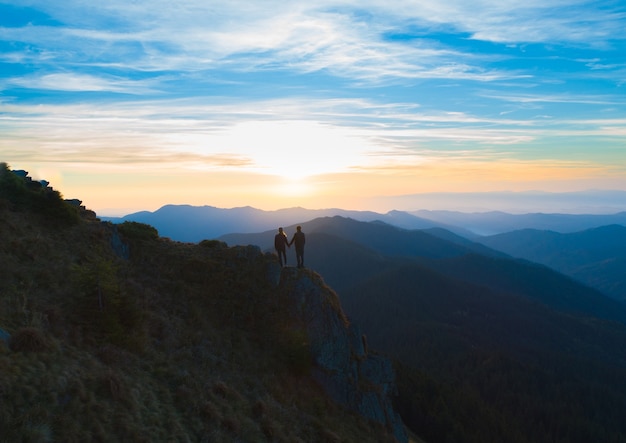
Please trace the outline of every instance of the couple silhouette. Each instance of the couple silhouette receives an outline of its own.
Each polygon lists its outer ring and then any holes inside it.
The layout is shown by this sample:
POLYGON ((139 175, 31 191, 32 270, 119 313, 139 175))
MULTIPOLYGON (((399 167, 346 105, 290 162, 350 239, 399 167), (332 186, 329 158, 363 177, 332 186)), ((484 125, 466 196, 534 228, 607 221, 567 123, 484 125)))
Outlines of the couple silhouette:
POLYGON ((288 240, 287 236, 282 227, 278 227, 278 232, 275 236, 274 246, 279 258, 280 267, 286 266, 287 262, 286 249, 293 244, 295 245, 297 265, 298 268, 304 268, 304 255, 305 235, 302 231, 301 226, 297 226, 296 231, 290 241, 288 240))

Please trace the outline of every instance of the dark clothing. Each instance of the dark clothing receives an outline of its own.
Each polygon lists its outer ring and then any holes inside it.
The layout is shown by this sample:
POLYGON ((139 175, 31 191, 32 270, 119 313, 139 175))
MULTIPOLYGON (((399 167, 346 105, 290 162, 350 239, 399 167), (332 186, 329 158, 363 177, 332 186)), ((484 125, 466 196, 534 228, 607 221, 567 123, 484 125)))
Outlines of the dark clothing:
POLYGON ((300 268, 304 267, 304 247, 306 239, 305 240, 305 235, 302 231, 298 230, 294 235, 292 239, 288 245, 295 244, 296 256, 297 262, 297 266, 300 268))
POLYGON ((290 245, 289 244, 286 234, 283 232, 284 233, 279 233, 275 235, 275 241, 274 245, 276 250, 285 250, 285 248, 290 245))
POLYGON ((275 240, 274 244, 279 258, 280 265, 282 266, 287 263, 286 252, 286 248, 289 244, 286 234, 284 232, 280 232, 275 235, 275 240))
POLYGON ((299 231, 295 232, 293 237, 290 243, 288 244, 295 244, 297 250, 298 249, 303 249, 305 244, 305 235, 302 231, 299 231))

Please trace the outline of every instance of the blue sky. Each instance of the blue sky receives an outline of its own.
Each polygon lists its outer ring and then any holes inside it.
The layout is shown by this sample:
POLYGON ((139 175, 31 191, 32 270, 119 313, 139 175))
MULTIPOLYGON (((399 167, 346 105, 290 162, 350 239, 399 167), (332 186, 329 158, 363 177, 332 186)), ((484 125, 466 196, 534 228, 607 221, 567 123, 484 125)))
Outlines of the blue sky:
POLYGON ((47 180, 67 197, 75 197, 105 216, 177 203, 231 207, 248 205, 266 209, 295 206, 383 210, 385 198, 402 196, 403 209, 420 209, 419 194, 434 193, 613 190, 626 190, 626 4, 622 1, 350 1, 125 1, 88 2, 73 0, 0 2, 0 161, 47 180))

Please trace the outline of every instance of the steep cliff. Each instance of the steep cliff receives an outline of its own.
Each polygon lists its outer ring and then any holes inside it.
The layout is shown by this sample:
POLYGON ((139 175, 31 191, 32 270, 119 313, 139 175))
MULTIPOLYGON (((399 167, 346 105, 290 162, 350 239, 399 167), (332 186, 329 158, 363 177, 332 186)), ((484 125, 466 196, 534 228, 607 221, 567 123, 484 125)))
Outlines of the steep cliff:
POLYGON ((408 442, 406 431, 400 418, 393 408, 391 401, 395 388, 394 372, 390 360, 368 351, 366 342, 358 327, 349 323, 340 305, 337 295, 326 285, 318 274, 310 271, 287 267, 282 269, 279 288, 288 298, 292 313, 306 332, 313 361, 313 376, 318 380, 333 399, 359 413, 368 419, 386 426, 394 435, 398 442, 408 442))

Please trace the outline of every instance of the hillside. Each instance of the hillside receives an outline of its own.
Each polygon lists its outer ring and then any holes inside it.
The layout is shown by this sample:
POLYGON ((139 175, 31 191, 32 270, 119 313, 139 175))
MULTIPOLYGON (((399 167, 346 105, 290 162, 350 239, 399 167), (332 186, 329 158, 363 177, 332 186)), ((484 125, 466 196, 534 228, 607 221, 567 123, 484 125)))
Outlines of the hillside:
POLYGON ((513 256, 543 264, 599 290, 617 300, 626 301, 626 231, 626 226, 614 224, 566 234, 552 231, 525 229, 477 239, 480 243, 513 256))
POLYGON ((56 190, 11 173, 4 164, 0 174, 0 393, 0 441, 60 441, 67 442, 114 441, 381 442, 407 439, 389 401, 394 385, 390 363, 379 355, 359 347, 358 333, 347 322, 334 292, 326 286, 320 276, 308 270, 281 271, 274 257, 254 247, 228 247, 220 242, 181 243, 162 238, 152 226, 130 222, 116 226, 102 222, 77 202, 66 202, 56 190), (328 330, 308 321, 309 315, 334 326, 328 330), (355 379, 340 375, 355 370, 361 375, 355 379), (300 298, 314 293, 317 304, 300 298))
MULTIPOLYGON (((487 250, 449 233, 429 230, 417 233, 378 223, 367 223, 335 217, 301 223, 308 239, 304 263, 324 275, 326 281, 336 289, 348 316, 361 326, 371 346, 382 350, 397 361, 399 391, 398 408, 407 426, 427 441, 500 442, 551 442, 626 441, 626 428, 618 413, 626 408, 626 390, 622 381, 626 378, 626 314, 624 305, 547 267, 487 250)), ((255 239, 269 244, 273 231, 250 236, 224 236, 230 240, 255 239)), ((288 251, 288 258, 293 261, 293 251, 288 251)), ((285 227, 289 234, 294 227, 285 227)))

